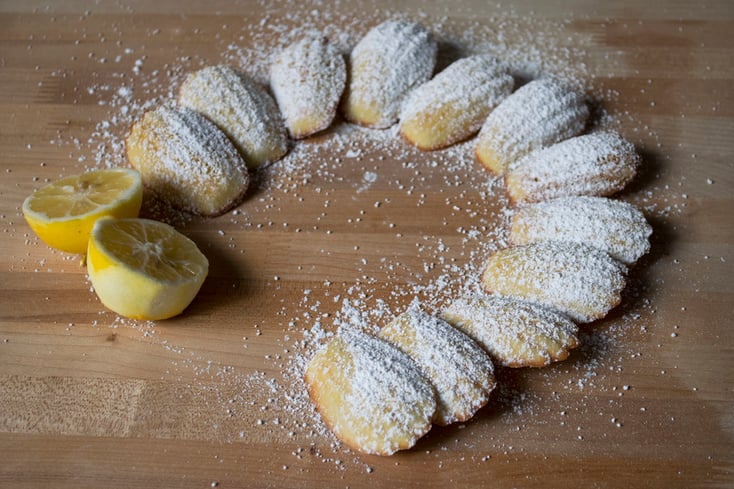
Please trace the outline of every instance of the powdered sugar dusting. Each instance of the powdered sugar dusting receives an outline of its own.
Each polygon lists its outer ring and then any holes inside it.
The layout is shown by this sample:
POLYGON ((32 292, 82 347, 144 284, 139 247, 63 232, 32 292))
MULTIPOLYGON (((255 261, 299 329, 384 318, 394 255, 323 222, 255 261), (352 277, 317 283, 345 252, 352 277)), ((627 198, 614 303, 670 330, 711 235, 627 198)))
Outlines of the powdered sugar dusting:
POLYGON ((517 160, 532 151, 558 142, 581 133, 585 127, 589 113, 583 94, 568 84, 554 79, 547 78, 532 81, 520 88, 498 106, 487 118, 478 137, 477 144, 477 154, 484 163, 490 165, 489 161, 496 160, 496 171, 500 174, 514 165, 517 160))
POLYGON ((552 146, 529 154, 509 170, 506 180, 508 191, 514 200, 520 202, 534 202, 572 195, 610 195, 624 188, 635 176, 640 160, 633 145, 615 132, 602 131, 572 138, 552 146))
POLYGON ((429 81, 411 92, 400 115, 400 126, 402 135, 422 149, 436 149, 464 140, 478 131, 491 111, 512 91, 514 81, 506 65, 493 56, 486 54, 472 56, 456 61, 429 81))
POLYGON ((401 21, 387 21, 372 29, 354 48, 350 54, 350 73, 344 109, 345 115, 349 120, 377 128, 389 127, 396 122, 402 105, 410 90, 428 80, 433 73, 437 54, 437 44, 429 32, 420 23, 401 21))
POLYGON ((232 144, 214 125, 197 112, 187 108, 162 106, 148 113, 135 125, 128 140, 128 152, 133 166, 140 171, 144 184, 169 204, 183 210, 204 215, 217 215, 229 209, 241 199, 248 186, 249 178, 244 161, 232 144))
POLYGON ((441 314, 443 318, 478 342, 502 365, 515 367, 526 366, 543 366, 566 358, 570 350, 578 346, 577 335, 578 329, 574 323, 564 316, 552 310, 534 304, 496 295, 488 296, 474 294, 455 299, 441 314))
POLYGON ((471 339, 438 318, 424 313, 415 302, 410 309, 396 318, 380 331, 379 335, 394 344, 412 358, 435 387, 438 404, 436 420, 439 424, 446 425, 454 422, 467 420, 482 406, 487 402, 489 394, 495 385, 492 362, 483 350, 471 339))
POLYGON ((604 317, 609 310, 621 301, 621 292, 625 285, 626 268, 605 253, 585 245, 568 242, 545 241, 501 250, 490 256, 482 276, 483 283, 487 291, 532 301, 557 310, 580 322, 588 322, 604 317))
POLYGON ((320 413, 342 439, 361 452, 388 455, 400 449, 408 448, 430 428, 436 406, 432 388, 409 357, 386 342, 356 329, 345 329, 325 347, 317 353, 307 369, 307 381, 320 413))
POLYGON ((513 243, 520 245, 547 240, 568 241, 586 244, 609 253, 612 257, 628 265, 632 265, 650 249, 649 238, 653 231, 641 212, 631 204, 621 201, 598 197, 579 196, 581 197, 566 197, 527 206, 518 209, 513 217, 510 237, 513 243))
POLYGON ((271 67, 270 74, 270 84, 279 107, 284 117, 291 136, 297 139, 305 137, 327 128, 334 118, 346 81, 346 67, 342 53, 324 37, 311 35, 295 43, 278 54, 271 67))
MULTIPOLYGON (((354 257, 354 281, 329 280, 328 274, 317 273, 319 287, 304 286, 301 301, 285 301, 276 294, 283 281, 267 285, 283 306, 274 317, 242 325, 242 352, 265 351, 262 367, 199 352, 174 332, 177 328, 132 321, 115 321, 111 328, 122 328, 171 355, 171 368, 163 378, 183 383, 180 394, 201 408, 189 420, 200 438, 228 442, 277 439, 296 444, 290 462, 305 471, 314 456, 337 473, 347 469, 365 472, 366 463, 344 451, 323 426, 308 400, 302 378, 306 362, 339 325, 350 324, 373 330, 388 322, 418 295, 428 311, 436 311, 462 291, 478 290, 478 271, 489 253, 507 246, 508 202, 500 181, 475 167, 472 141, 428 155, 417 153, 396 142, 394 131, 370 131, 340 123, 323 136, 295 146, 284 159, 259 171, 254 182, 258 192, 241 207, 211 223, 213 237, 204 236, 199 240, 233 253, 250 253, 236 233, 242 230, 252 234, 279 229, 298 239, 330 236, 327 201, 336 206, 351 202, 352 194, 341 198, 337 189, 348 177, 356 189, 367 188, 355 196, 350 224, 355 230, 390 232, 393 247, 376 260, 364 253, 371 242, 364 236, 348 246, 354 257), (400 192, 411 215, 419 216, 430 208, 451 237, 412 233, 386 213, 398 205, 378 194, 383 186, 400 192), (303 188, 317 188, 316 213, 304 206, 304 222, 282 219, 279 209, 315 201, 303 188), (428 184, 433 180, 462 191, 452 200, 428 184), (395 250, 406 250, 423 266, 410 268, 395 250), (409 176, 384 171, 389 162, 414 173, 409 176)), ((119 45, 119 77, 79 88, 84 97, 103 108, 104 118, 85 135, 67 121, 49 144, 68 150, 69 161, 93 167, 125 166, 124 139, 131 124, 149 110, 174 99, 186 74, 200 67, 224 62, 245 70, 257 81, 265 83, 273 55, 313 30, 324 34, 343 52, 348 52, 369 27, 390 18, 407 16, 381 8, 355 16, 348 5, 287 4, 275 2, 258 6, 263 14, 252 23, 221 16, 191 35, 215 37, 219 48, 198 52, 192 45, 176 46, 162 63, 146 46, 119 45)), ((431 439, 431 452, 421 456, 440 465, 458 460, 461 450, 482 442, 490 454, 513 454, 523 449, 515 430, 542 429, 549 406, 561 405, 565 411, 552 419, 568 427, 564 433, 575 440, 577 424, 587 406, 565 407, 563 393, 604 394, 621 373, 622 356, 630 353, 624 343, 630 330, 642 331, 656 310, 643 301, 631 313, 610 319, 600 328, 583 333, 580 359, 551 370, 512 373, 493 395, 492 429, 483 429, 485 418, 431 439), (559 388, 560 393, 537 392, 525 386, 525 380, 559 388), (465 427, 467 436, 453 436, 465 427)), ((575 33, 570 20, 550 20, 518 15, 507 5, 489 22, 471 20, 470 9, 445 18, 438 15, 418 16, 439 41, 439 69, 458 57, 489 52, 508 63, 513 74, 521 81, 551 75, 570 80, 601 99, 615 101, 619 94, 592 86, 594 81, 583 61, 588 35, 575 33)), ((676 188, 661 184, 632 197, 654 216, 680 213, 687 203, 676 192, 685 187, 684 177, 676 188)), ((148 208, 149 213, 181 226, 192 223, 190 215, 148 208)), ((648 126, 640 127, 632 114, 621 115, 634 134, 660 144, 648 126)), ((73 72, 52 72, 45 84, 71 83, 73 72)), ((597 126, 618 125, 620 114, 600 114, 597 126)), ((32 264, 44 271, 58 270, 51 260, 32 264)), ((33 257, 20 257, 18 268, 33 262, 33 257)), ((468 456, 465 463, 480 462, 468 456)), ((446 14, 456 13, 446 4, 446 14)), ((68 260, 52 252, 56 260, 68 260)), ((240 282, 234 290, 246 289, 240 282)))
POLYGON ((275 161, 284 155, 288 148, 288 144, 283 123, 275 102, 265 89, 245 75, 238 73, 228 66, 215 66, 201 69, 189 75, 180 87, 179 102, 184 106, 200 112, 210 119, 231 138, 250 168, 255 168, 265 163, 275 161))

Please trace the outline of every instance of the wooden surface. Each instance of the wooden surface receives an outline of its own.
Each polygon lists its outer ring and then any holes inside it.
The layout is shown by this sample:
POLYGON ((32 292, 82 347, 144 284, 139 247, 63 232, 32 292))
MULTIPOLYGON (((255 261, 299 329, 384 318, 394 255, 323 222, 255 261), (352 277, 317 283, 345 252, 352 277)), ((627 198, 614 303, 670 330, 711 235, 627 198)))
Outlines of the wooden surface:
POLYGON ((734 399, 732 314, 734 101, 734 7, 731 2, 561 2, 522 1, 512 7, 491 2, 377 2, 354 4, 266 2, 52 2, 0 2, 0 337, 0 487, 130 487, 734 487, 734 399), (544 370, 499 370, 500 390, 468 424, 435 429, 412 450, 387 458, 360 456, 339 446, 324 430, 305 399, 299 373, 321 330, 331 330, 352 313, 378 326, 416 297, 435 310, 476 272, 506 225, 504 191, 471 159, 469 146, 432 155, 414 151, 385 132, 383 136, 334 130, 296 147, 290 157, 264 172, 238 211, 210 221, 174 216, 147 199, 146 214, 170 220, 198 243, 212 263, 210 275, 193 305, 178 319, 155 323, 124 320, 105 310, 91 290, 78 258, 53 251, 35 238, 20 213, 21 200, 47 181, 95 167, 126 163, 121 143, 131 120, 175 91, 183 73, 207 64, 229 62, 263 76, 268 55, 303 27, 322 27, 350 43, 374 23, 403 12, 446 34, 444 52, 485 43, 509 58, 519 77, 552 71, 582 79, 597 102, 597 124, 611 123, 633 141, 645 159, 640 176, 621 197, 642 206, 655 228, 652 251, 632 272, 624 303, 604 320, 583 329, 584 346, 567 361, 544 370))

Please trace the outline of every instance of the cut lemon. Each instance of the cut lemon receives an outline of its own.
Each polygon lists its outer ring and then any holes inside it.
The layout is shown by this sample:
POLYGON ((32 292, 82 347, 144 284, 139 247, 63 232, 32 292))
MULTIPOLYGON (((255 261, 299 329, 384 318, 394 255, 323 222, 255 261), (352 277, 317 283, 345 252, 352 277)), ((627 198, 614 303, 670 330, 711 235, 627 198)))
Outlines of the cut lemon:
POLYGON ((208 261, 194 242, 166 223, 145 219, 131 218, 127 219, 101 219, 96 222, 91 233, 87 255, 87 266, 90 279, 97 295, 106 307, 123 316, 136 319, 156 320, 168 318, 179 314, 189 305, 198 292, 208 272, 208 261))
POLYGON ((22 211, 31 229, 49 246, 66 252, 82 254, 86 252, 89 236, 93 225, 100 217, 136 217, 140 211, 143 189, 140 174, 132 169, 119 168, 92 171, 78 175, 63 178, 40 189, 28 197, 23 203, 22 211))

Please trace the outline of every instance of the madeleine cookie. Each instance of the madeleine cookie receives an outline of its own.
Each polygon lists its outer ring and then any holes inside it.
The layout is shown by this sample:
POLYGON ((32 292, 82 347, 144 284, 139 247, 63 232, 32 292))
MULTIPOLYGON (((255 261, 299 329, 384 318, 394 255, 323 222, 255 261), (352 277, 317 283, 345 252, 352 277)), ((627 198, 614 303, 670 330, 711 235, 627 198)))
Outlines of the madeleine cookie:
POLYGON ((541 367, 567 358, 570 351, 578 346, 577 327, 573 322, 561 314, 538 305, 514 299, 498 296, 483 296, 476 295, 459 298, 442 312, 442 317, 451 324, 475 340, 501 365, 511 367, 541 367))
POLYGON ((529 154, 517 163, 507 174, 505 180, 508 193, 514 202, 536 202, 570 195, 585 195, 608 196, 620 190, 635 176, 640 160, 632 144, 614 132, 599 132, 573 138, 529 154))
POLYGON ((346 69, 343 55, 324 37, 309 36, 291 45, 277 55, 270 69, 270 84, 290 135, 294 139, 304 138, 329 127, 335 115, 346 81, 346 69))
POLYGON ((566 84, 554 79, 539 79, 528 83, 509 96, 490 113, 479 133, 475 153, 480 162, 497 175, 502 175, 519 159, 534 150, 545 147, 581 133, 590 114, 582 94, 566 84))
POLYGON ((246 76, 227 66, 211 66, 189 74, 181 85, 179 93, 179 104, 200 112, 212 121, 230 138, 242 155, 249 169, 253 169, 263 164, 277 160, 284 156, 288 149, 287 135, 276 104, 264 88, 246 76))
POLYGON ((397 20, 389 20, 371 29, 366 35, 354 48, 350 56, 348 80, 342 111, 347 120, 367 127, 384 128, 391 126, 397 121, 401 105, 409 91, 428 80, 432 75, 435 65, 437 53, 437 45, 430 33, 421 24, 397 20))
POLYGON ((410 357, 385 341, 356 330, 348 330, 335 337, 313 357, 306 369, 305 378, 310 396, 321 416, 337 437, 350 447, 362 453, 389 455, 399 450, 411 448, 419 438, 429 431, 436 409, 436 400, 433 388, 410 357))
POLYGON ((530 301, 558 310, 576 321, 584 323, 602 318, 621 301, 621 292, 625 285, 626 267, 604 252, 586 245, 576 243, 544 241, 500 250, 489 257, 481 278, 484 289, 488 292, 530 301))
POLYGON ((147 113, 133 125, 126 141, 127 156, 130 164, 140 172, 144 185, 155 194, 173 207, 203 216, 214 216, 222 214, 239 203, 244 196, 248 186, 249 178, 246 165, 241 156, 228 138, 211 122, 199 113, 189 109, 163 106, 147 113))
POLYGON ((641 211, 632 205, 626 202, 600 197, 576 196, 528 205, 517 210, 513 216, 510 228, 510 241, 517 246, 540 241, 568 241, 585 244, 606 252, 614 258, 627 265, 632 265, 650 249, 649 238, 653 231, 641 211))
POLYGON ((431 80, 411 92, 400 115, 400 132, 407 141, 423 150, 433 150, 445 147, 468 138, 478 131, 490 112, 506 97, 511 93, 514 82, 507 66, 491 55, 475 55, 455 62, 438 74, 431 80))
POLYGON ((380 331, 379 336, 390 342, 413 359, 436 390, 437 400, 437 408, 434 422, 440 425, 444 425, 467 420, 480 408, 486 404, 495 384, 492 362, 485 352, 470 338, 441 319, 429 315, 415 307, 397 317, 380 331))

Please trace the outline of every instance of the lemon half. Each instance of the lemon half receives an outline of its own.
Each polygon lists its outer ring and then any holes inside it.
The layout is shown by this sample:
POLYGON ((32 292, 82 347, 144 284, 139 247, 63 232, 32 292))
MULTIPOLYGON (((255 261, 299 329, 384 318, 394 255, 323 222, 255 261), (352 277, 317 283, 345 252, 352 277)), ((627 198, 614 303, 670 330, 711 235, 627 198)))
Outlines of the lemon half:
POLYGON ((86 252, 89 236, 94 223, 100 218, 107 216, 124 218, 138 216, 142 202, 143 188, 140 175, 136 170, 124 168, 91 171, 83 174, 66 177, 43 187, 25 199, 22 208, 23 213, 31 229, 49 246, 66 252, 82 254, 86 252))
POLYGON ((132 218, 128 219, 101 219, 96 222, 91 233, 87 255, 87 265, 89 276, 95 291, 103 304, 114 312, 130 318, 152 320, 164 319, 180 314, 191 302, 198 292, 208 272, 208 260, 200 251, 194 242, 166 223, 145 219, 132 218))

